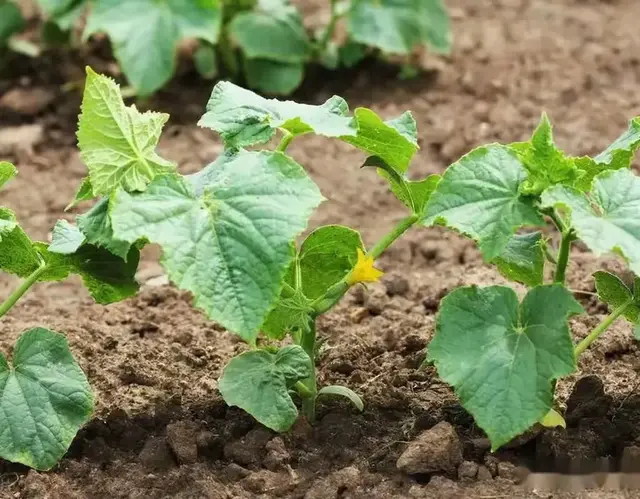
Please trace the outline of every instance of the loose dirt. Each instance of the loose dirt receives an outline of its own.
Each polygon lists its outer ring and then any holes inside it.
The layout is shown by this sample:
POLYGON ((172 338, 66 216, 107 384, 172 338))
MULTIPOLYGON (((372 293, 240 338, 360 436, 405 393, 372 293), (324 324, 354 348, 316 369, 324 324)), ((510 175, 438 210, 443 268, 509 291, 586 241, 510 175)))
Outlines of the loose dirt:
MULTIPOLYGON (((264 429, 239 410, 224 406, 215 382, 224 363, 245 346, 190 306, 190 296, 164 284, 157 249, 146 250, 138 279, 145 285, 138 297, 105 308, 92 303, 78 280, 38 286, 0 324, 0 350, 9 353, 18 334, 28 327, 43 325, 65 333, 95 392, 98 404, 94 419, 78 435, 67 457, 50 473, 39 473, 8 463, 0 463, 0 498, 261 498, 350 499, 552 497, 636 497, 637 492, 597 490, 578 492, 585 481, 559 483, 560 492, 539 491, 551 482, 540 477, 531 491, 518 484, 520 465, 538 471, 575 471, 581 463, 605 458, 612 472, 620 469, 623 456, 634 455, 640 444, 640 357, 629 326, 621 321, 580 360, 580 372, 559 384, 558 393, 567 407, 567 430, 537 432, 492 455, 487 440, 432 368, 418 369, 432 334, 439 300, 457 285, 504 283, 495 270, 484 264, 472 243, 444 230, 423 228, 404 237, 379 262, 387 274, 380 284, 352 291, 334 311, 321 319, 318 331, 325 345, 319 366, 320 383, 345 383, 363 396, 367 407, 361 415, 340 401, 325 401, 313 427, 301 420, 290 433, 278 436, 264 429), (402 468, 414 474, 402 473, 395 464, 403 454, 402 468)), ((398 81, 390 67, 367 63, 358 70, 335 74, 316 71, 296 98, 318 103, 337 92, 354 106, 369 106, 387 118, 412 109, 418 122, 421 149, 412 168, 416 177, 438 172, 475 146, 492 141, 507 142, 526 139, 544 109, 552 116, 559 145, 574 154, 598 153, 625 128, 627 119, 640 114, 640 35, 637 28, 640 6, 635 0, 492 0, 449 0, 456 41, 451 59, 426 58, 427 73, 414 81, 398 81)), ((14 209, 32 237, 46 240, 56 219, 71 216, 62 212, 86 171, 75 150, 75 127, 84 63, 100 71, 112 70, 107 48, 98 43, 80 54, 55 53, 36 61, 16 60, 9 76, 0 81, 0 150, 3 157, 17 162, 21 176, 2 191, 0 202, 14 209)), ((358 169, 363 157, 349 147, 312 136, 296 141, 289 151, 310 172, 329 201, 322 206, 311 224, 342 223, 359 229, 370 244, 405 214, 376 174, 358 169)), ((222 148, 213 133, 195 127, 211 88, 186 67, 171 86, 147 103, 150 108, 173 113, 161 143, 161 154, 177 162, 184 173, 194 171, 215 158, 222 148)), ((575 247, 568 281, 573 290, 593 293, 592 273, 600 267, 623 268, 614 259, 598 259, 575 247)), ((578 340, 608 312, 590 294, 577 294, 592 316, 573 319, 571 329, 578 340)), ((304 3, 310 16, 323 16, 325 1, 304 3)), ((17 281, 0 276, 0 297, 6 297, 17 281)))

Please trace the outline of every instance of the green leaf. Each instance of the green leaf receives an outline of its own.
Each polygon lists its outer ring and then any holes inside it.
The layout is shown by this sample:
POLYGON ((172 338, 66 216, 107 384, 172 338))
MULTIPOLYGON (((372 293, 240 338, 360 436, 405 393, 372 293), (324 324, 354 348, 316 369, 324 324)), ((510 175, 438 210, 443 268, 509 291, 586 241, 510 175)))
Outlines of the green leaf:
POLYGON ((196 176, 187 179, 172 175, 157 177, 145 193, 131 194, 119 190, 110 209, 115 236, 119 239, 132 243, 143 237, 163 247, 163 262, 172 281, 182 288, 194 292, 196 306, 205 310, 210 317, 251 343, 255 342, 259 329, 280 293, 283 276, 292 259, 290 244, 306 226, 310 215, 323 198, 316 186, 297 163, 281 153, 240 151, 237 155, 224 156, 196 176))
POLYGON ((50 470, 65 454, 79 429, 89 420, 94 408, 93 396, 87 379, 72 355, 64 336, 42 328, 36 328, 23 332, 14 348, 11 367, 4 356, 0 353, 0 426, 3 430, 0 434, 0 457, 9 461, 20 463, 39 470, 50 470))
POLYGON ((354 67, 365 59, 367 55, 367 48, 366 46, 355 42, 349 39, 344 45, 339 48, 339 56, 341 64, 347 68, 352 68, 354 67))
POLYGON ((289 390, 295 383, 312 375, 313 369, 311 359, 299 345, 288 345, 274 354, 261 350, 248 351, 232 359, 224 369, 219 381, 219 389, 227 405, 240 407, 265 426, 279 432, 287 431, 296 421, 298 412, 289 394, 289 390))
POLYGON ((243 12, 237 15, 230 23, 228 27, 230 37, 244 54, 247 59, 260 59, 283 63, 295 63, 299 64, 308 61, 311 55, 311 45, 301 17, 296 8, 284 0, 259 0, 258 5, 253 11, 243 12))
POLYGON ((412 159, 419 148, 418 147, 412 127, 415 127, 415 122, 411 125, 412 116, 406 113, 399 118, 385 123, 376 113, 366 108, 357 108, 354 114, 357 127, 357 135, 340 137, 345 141, 364 151, 370 155, 379 157, 399 174, 404 174, 407 170, 412 159))
POLYGON ((628 129, 619 137, 604 151, 594 158, 595 162, 603 168, 615 170, 623 168, 629 168, 633 159, 634 154, 640 146, 640 117, 632 120, 629 123, 628 129))
POLYGON ((542 245, 543 241, 541 232, 534 232, 525 234, 516 234, 510 239, 501 254, 494 261, 500 273, 510 280, 520 282, 529 287, 534 287, 543 284, 545 257, 542 245))
POLYGON ((54 227, 52 235, 52 242, 48 250, 53 253, 68 254, 74 254, 86 240, 85 235, 75 226, 65 220, 58 220, 54 227))
POLYGON ((582 307, 563 286, 555 284, 533 288, 519 305, 516 293, 510 288, 500 286, 458 288, 442 300, 437 321, 436 334, 428 348, 428 358, 435 363, 439 376, 453 387, 463 407, 473 415, 477 423, 487 434, 494 450, 518 436, 544 417, 552 409, 554 380, 572 373, 576 368, 574 349, 567 322, 571 315, 583 313, 582 307))
POLYGON ((124 3, 120 0, 101 0, 93 2, 84 35, 88 37, 97 32, 105 32, 109 36, 115 55, 128 79, 140 96, 148 96, 163 86, 175 72, 177 59, 176 54, 178 44, 182 39, 197 38, 215 44, 218 39, 221 21, 221 9, 218 0, 207 0, 186 2, 182 0, 128 0, 124 3))
POLYGON ((436 223, 455 229, 475 240, 487 261, 491 261, 501 255, 515 231, 524 226, 542 226, 544 221, 537 211, 532 197, 524 196, 520 191, 520 186, 526 178, 526 171, 514 153, 507 147, 493 144, 475 149, 448 168, 438 186, 427 203, 425 225, 436 223))
POLYGON ((337 137, 356 134, 356 128, 352 118, 348 117, 348 105, 342 98, 335 96, 320 106, 316 106, 272 99, 266 99, 250 91, 228 82, 220 82, 215 86, 207 106, 207 111, 200 120, 199 125, 219 132, 227 147, 238 148, 268 142, 275 134, 278 127, 294 135, 298 135, 311 132, 329 137, 337 137))
POLYGON ((0 164, 0 188, 2 188, 8 181, 12 179, 17 175, 17 171, 16 167, 12 164, 8 162, 2 161, 0 164))
POLYGON ((75 24, 83 13, 88 3, 86 0, 38 0, 38 3, 45 12, 50 20, 47 24, 57 26, 59 36, 61 31, 68 32, 73 28, 75 24))
POLYGON ((387 53, 409 55, 417 46, 426 46, 439 53, 448 53, 451 48, 451 36, 450 21, 442 0, 353 0, 348 22, 348 31, 351 38, 356 42, 375 47, 387 53))
POLYGON ((414 144, 418 146, 418 135, 417 124, 411 112, 407 111, 400 116, 394 119, 387 121, 387 124, 397 130, 401 135, 414 144))
POLYGON ((595 178, 590 196, 574 189, 561 186, 552 187, 542 194, 541 201, 543 207, 558 208, 566 212, 565 217, 569 226, 573 227, 580 239, 597 255, 612 252, 618 253, 628 261, 631 268, 636 274, 640 274, 640 217, 640 179, 627 169, 603 172, 595 178))
POLYGON ((291 295, 287 297, 283 291, 275 307, 270 311, 261 328, 262 331, 270 338, 278 340, 284 339, 287 334, 291 334, 297 332, 305 332, 309 331, 314 310, 310 305, 310 300, 303 295, 302 291, 298 290, 291 295))
POLYGON ((440 175, 431 175, 421 180, 413 181, 398 173, 382 159, 376 156, 371 156, 364 162, 363 167, 371 166, 376 167, 379 175, 386 179, 389 183, 392 191, 400 201, 416 215, 421 218, 424 216, 426 205, 441 179, 440 175))
POLYGON ((265 59, 244 59, 244 70, 248 85, 253 88, 267 94, 278 95, 287 95, 291 93, 300 86, 304 78, 304 72, 305 66, 301 63, 285 63, 272 61, 265 59))
POLYGON ((358 411, 362 412, 364 409, 364 404, 361 398, 354 392, 350 389, 346 387, 338 385, 329 385, 331 386, 326 386, 319 390, 318 397, 323 396, 339 396, 347 399, 355 406, 358 411))
POLYGON ((9 40, 13 35, 22 31, 25 27, 26 23, 17 5, 8 0, 0 0, 0 48, 6 46, 9 40))
POLYGON ((85 236, 88 243, 98 247, 102 247, 125 261, 132 245, 128 242, 119 240, 115 238, 109 213, 110 202, 109 198, 101 198, 90 211, 77 217, 77 221, 79 229, 85 236))
POLYGON ((322 296, 332 286, 344 278, 357 262, 357 249, 365 249, 360 235, 357 231, 340 225, 330 225, 318 228, 309 235, 302 244, 298 254, 298 263, 302 291, 307 298, 314 300, 322 296))
POLYGON ((82 245, 74 252, 70 254, 55 253, 49 250, 49 246, 43 243, 33 242, 17 225, 12 231, 3 234, 0 244, 0 270, 25 278, 32 274, 44 263, 46 268, 38 278, 38 282, 64 280, 72 274, 80 275, 85 285, 96 302, 103 304, 113 303, 134 295, 139 287, 135 279, 135 275, 139 260, 139 251, 133 247, 127 256, 126 262, 107 251, 90 245, 82 245))
POLYGON ((537 195, 547 188, 557 184, 574 185, 580 176, 580 172, 572 158, 566 157, 564 153, 554 145, 552 127, 547 115, 543 113, 541 120, 530 141, 510 144, 509 147, 515 151, 528 173, 528 177, 522 184, 520 189, 523 194, 537 195))
POLYGON ((215 47, 209 44, 201 44, 194 54, 194 64, 199 74, 206 79, 214 79, 218 74, 218 65, 215 47))
POLYGON ((91 68, 87 68, 87 76, 82 105, 82 113, 79 118, 78 143, 82 159, 88 166, 91 185, 94 195, 108 195, 119 187, 129 191, 143 191, 148 183, 157 175, 175 170, 175 165, 159 156, 155 151, 163 127, 170 116, 166 114, 152 112, 140 113, 134 106, 126 107, 121 97, 119 87, 112 79, 95 73, 91 68))
POLYGON ((599 271, 593 274, 595 280, 597 293, 600 299, 607 304, 614 310, 622 306, 631 300, 634 301, 626 309, 624 315, 632 324, 640 325, 640 296, 634 296, 634 292, 640 291, 640 290, 635 288, 633 293, 622 280, 617 276, 608 272, 603 271, 599 271))
POLYGON ((85 177, 82 181, 77 191, 73 201, 65 208, 65 211, 68 211, 74 208, 83 201, 87 201, 92 200, 95 196, 93 192, 93 188, 89 177, 85 177))
POLYGON ((0 207, 0 242, 2 242, 2 235, 11 233, 17 226, 17 221, 14 213, 10 210, 6 208, 0 207))

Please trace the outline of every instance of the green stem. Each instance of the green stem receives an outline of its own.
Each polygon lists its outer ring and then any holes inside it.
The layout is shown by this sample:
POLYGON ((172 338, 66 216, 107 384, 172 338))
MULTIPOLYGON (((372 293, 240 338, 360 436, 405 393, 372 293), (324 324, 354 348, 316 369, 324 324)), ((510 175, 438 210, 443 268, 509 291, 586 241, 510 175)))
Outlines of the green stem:
POLYGON ((297 383, 305 388, 297 387, 302 400, 302 413, 310 424, 315 421, 315 407, 317 395, 316 369, 315 367, 316 357, 315 353, 316 345, 316 334, 315 319, 310 324, 308 331, 303 332, 300 342, 300 345, 310 358, 311 360, 312 371, 309 377, 304 380, 297 383))
POLYGON ((330 9, 331 13, 331 17, 320 42, 320 48, 323 53, 327 46, 333 35, 336 26, 340 16, 338 15, 337 8, 337 0, 331 0, 331 5, 330 9))
POLYGON ((616 319, 623 315, 627 308, 633 303, 633 299, 629 299, 619 307, 616 309, 608 316, 585 338, 575 347, 574 351, 576 358, 580 356, 595 340, 611 326, 616 319))
POLYGON ((0 317, 6 315, 16 303, 33 285, 47 268, 43 260, 39 267, 30 275, 23 282, 0 306, 0 317))
POLYGON ((276 151, 284 153, 287 149, 294 137, 294 135, 287 131, 284 131, 284 134, 281 141, 279 145, 277 146, 276 151))
MULTIPOLYGON (((388 247, 417 222, 419 218, 417 215, 411 215, 400 221, 393 230, 383 237, 368 253, 374 260, 380 257, 388 247)), ((344 279, 332 286, 326 293, 311 304, 315 311, 316 315, 320 315, 331 309, 344 295, 350 287, 347 281, 348 275, 344 279)))
POLYGON ((561 243, 557 259, 557 264, 554 279, 554 283, 559 283, 564 285, 566 276, 566 270, 568 263, 570 253, 571 245, 575 238, 573 232, 570 230, 566 230, 562 235, 561 243))

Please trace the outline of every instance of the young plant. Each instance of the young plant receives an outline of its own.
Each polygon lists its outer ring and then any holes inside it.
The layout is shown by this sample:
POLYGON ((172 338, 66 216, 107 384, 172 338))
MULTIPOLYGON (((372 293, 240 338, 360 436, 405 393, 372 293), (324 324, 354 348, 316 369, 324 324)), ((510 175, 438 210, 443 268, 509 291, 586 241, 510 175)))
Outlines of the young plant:
POLYGON ((491 144, 474 150, 449 167, 429 201, 423 223, 444 225, 470 237, 476 241, 486 261, 495 264, 504 276, 530 288, 521 301, 513 288, 502 286, 458 288, 443 299, 437 319, 436 334, 429 346, 427 361, 434 363, 441 378, 453 386, 460 401, 490 438, 494 450, 521 434, 537 423, 548 426, 564 425, 564 420, 554 409, 555 381, 576 371, 579 356, 621 316, 635 324, 637 334, 640 318, 640 280, 636 277, 629 285, 613 274, 601 271, 594 275, 598 295, 614 310, 586 337, 574 345, 567 319, 585 311, 565 286, 566 272, 573 242, 580 240, 597 255, 612 252, 622 256, 636 275, 640 273, 640 179, 630 168, 633 156, 640 143, 640 119, 632 120, 628 129, 603 152, 593 158, 568 156, 554 145, 550 122, 544 114, 530 141, 506 145, 491 144), (560 234, 559 248, 555 248, 541 232, 518 232, 524 228, 544 226, 549 220, 560 234), (545 284, 545 262, 554 267, 553 278, 545 284))
MULTIPOLYGON (((302 84, 306 67, 312 63, 319 63, 331 69, 355 65, 371 52, 409 57, 417 47, 427 47, 439 53, 448 53, 451 45, 450 23, 442 0, 327 0, 331 16, 326 26, 314 33, 309 33, 297 8, 287 0, 213 0, 195 1, 169 0, 163 1, 149 0, 37 0, 47 19, 46 28, 55 25, 57 30, 44 30, 61 34, 70 30, 84 10, 89 10, 83 36, 85 40, 97 33, 105 33, 110 39, 115 56, 134 91, 141 97, 150 95, 165 85, 175 73, 178 44, 186 39, 197 39, 201 46, 194 52, 195 67, 207 78, 214 78, 219 71, 246 80, 249 86, 266 93, 287 95, 302 84), (341 22, 345 24, 347 34, 337 43, 336 29, 341 22)), ((0 0, 0 21, 0 50, 3 44, 5 27, 11 35, 22 29, 24 22, 16 6, 7 0, 0 0)))
POLYGON ((162 262, 173 284, 194 294, 196 307, 247 342, 249 350, 231 360, 219 380, 220 390, 227 403, 243 408, 263 424, 277 431, 286 431, 299 415, 292 396, 301 398, 303 414, 313 422, 318 396, 345 395, 361 410, 363 404, 357 395, 344 386, 316 386, 316 317, 330 310, 352 286, 380 278, 374 262, 395 240, 422 218, 426 202, 439 177, 435 176, 416 182, 405 179, 409 164, 417 149, 416 126, 410 112, 386 123, 370 109, 360 108, 350 115, 346 101, 335 96, 320 106, 269 100, 227 82, 216 85, 200 125, 220 133, 226 147, 224 153, 197 174, 180 175, 172 164, 154 152, 167 116, 157 113, 140 114, 134 107, 126 108, 114 82, 89 70, 79 124, 78 143, 89 173, 78 193, 77 200, 102 197, 88 213, 79 217, 77 233, 88 242, 120 256, 151 241, 163 247, 162 262), (297 247, 296 238, 303 232, 314 209, 324 200, 316 185, 286 150, 293 139, 310 132, 346 142, 373 156, 366 165, 377 166, 411 213, 374 246, 367 251, 357 231, 338 225, 319 227, 297 247), (283 136, 275 150, 257 149, 279 133, 283 136))
MULTIPOLYGON (((87 422, 93 411, 93 396, 86 377, 74 359, 62 334, 38 327, 23 332, 14 347, 11 362, 0 353, 0 458, 21 463, 40 470, 47 470, 54 466, 67 450, 79 428, 87 422)), ((53 231, 53 239, 51 244, 32 241, 20 226, 13 211, 0 206, 0 270, 24 279, 22 283, 0 306, 0 318, 9 312, 23 295, 37 282, 65 280, 71 274, 80 275, 93 298, 99 303, 106 304, 121 300, 136 293, 138 289, 134 276, 139 258, 139 250, 133 247, 127 255, 126 261, 101 248, 86 243, 84 236, 66 221, 59 221, 53 231)), ((10 163, 0 161, 0 188, 17 174, 16 168, 10 163)))

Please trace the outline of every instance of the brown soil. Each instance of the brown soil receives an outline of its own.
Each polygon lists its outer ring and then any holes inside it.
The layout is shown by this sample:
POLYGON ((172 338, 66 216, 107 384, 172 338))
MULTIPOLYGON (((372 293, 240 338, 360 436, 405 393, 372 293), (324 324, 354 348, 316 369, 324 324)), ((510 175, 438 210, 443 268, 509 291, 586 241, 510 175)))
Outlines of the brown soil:
MULTIPOLYGON (((379 262, 387 274, 381 284, 354 291, 318 325, 326 347, 319 366, 321 383, 345 383, 364 397, 367 409, 360 415, 341 402, 329 401, 320 407, 318 423, 312 427, 302 422, 289 434, 276 437, 237 409, 227 408, 218 395, 216 380, 223 364, 244 345, 191 307, 190 296, 162 283, 157 250, 147 250, 138 278, 146 284, 138 297, 105 308, 92 303, 78 280, 38 286, 0 323, 0 348, 7 353, 22 330, 40 324, 66 333, 73 351, 88 374, 99 404, 94 419, 79 434, 66 458, 47 474, 0 462, 0 497, 15 498, 373 498, 624 497, 625 492, 600 490, 570 494, 569 482, 561 494, 525 489, 514 482, 518 475, 510 463, 539 471, 574 470, 577 461, 607 458, 615 471, 624 448, 640 444, 640 385, 638 348, 627 324, 620 322, 581 359, 580 373, 559 384, 560 399, 567 402, 567 431, 544 431, 492 455, 481 432, 432 369, 418 370, 433 331, 439 299, 459 284, 488 284, 504 282, 494 269, 485 265, 471 242, 439 229, 422 229, 405 236, 379 262), (450 422, 461 441, 465 463, 442 473, 406 475, 396 469, 396 460, 412 440, 441 421, 450 422)), ((508 142, 527 138, 543 109, 553 117, 558 144, 575 154, 597 153, 621 132, 629 117, 640 114, 640 35, 637 28, 640 6, 635 0, 449 0, 457 40, 451 59, 428 59, 429 73, 410 82, 397 81, 391 68, 373 64, 345 74, 316 73, 297 97, 316 103, 335 93, 389 117, 411 108, 419 123, 421 150, 412 167, 417 176, 440 171, 474 146, 493 141, 508 142)), ((104 47, 93 47, 85 53, 67 55, 56 53, 34 62, 15 61, 9 78, 0 81, 0 156, 17 162, 21 175, 2 192, 2 203, 15 210, 32 237, 46 238, 86 171, 74 147, 74 130, 80 94, 61 85, 82 79, 82 66, 88 62, 99 70, 113 69, 104 47)), ((371 243, 403 215, 403 210, 376 175, 358 169, 362 156, 344 145, 308 136, 293 144, 290 153, 306 167, 330 201, 321 207, 312 224, 341 223, 359 228, 371 243)), ((213 133, 195 127, 212 85, 196 81, 188 67, 167 90, 156 96, 148 106, 173 113, 161 145, 163 155, 178 162, 184 171, 193 171, 214 158, 222 149, 213 133)), ((592 272, 601 266, 619 267, 619 262, 597 259, 575 247, 569 277, 572 289, 593 292, 592 272)), ((590 295, 578 295, 592 315, 573 319, 572 330, 579 339, 607 313, 590 295)), ((0 296, 6 296, 17 281, 1 276, 0 296)))

